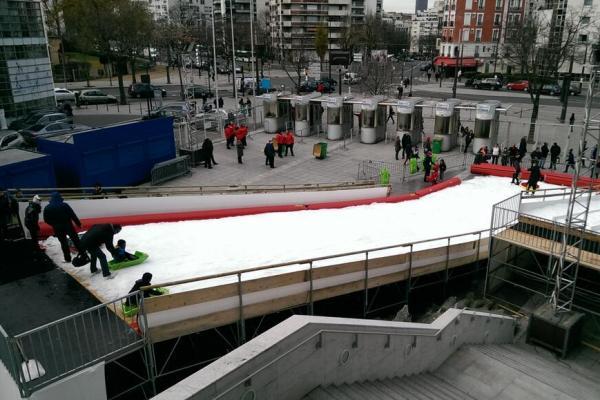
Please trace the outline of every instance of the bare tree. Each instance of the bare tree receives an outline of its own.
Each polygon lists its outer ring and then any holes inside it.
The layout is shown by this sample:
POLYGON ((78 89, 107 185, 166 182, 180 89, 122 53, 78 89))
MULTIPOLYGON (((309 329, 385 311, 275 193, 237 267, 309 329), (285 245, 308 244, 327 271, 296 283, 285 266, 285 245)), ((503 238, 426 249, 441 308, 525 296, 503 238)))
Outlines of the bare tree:
POLYGON ((369 59, 367 62, 363 63, 360 73, 363 86, 370 95, 377 95, 384 94, 392 77, 392 63, 385 61, 376 61, 369 59))
POLYGON ((558 72, 562 65, 572 56, 581 26, 585 16, 569 9, 561 11, 559 19, 557 2, 553 2, 553 8, 530 13, 522 23, 513 23, 506 28, 506 37, 503 48, 503 56, 506 61, 520 71, 523 77, 529 81, 529 94, 532 105, 532 110, 527 142, 534 143, 535 127, 538 117, 541 89, 544 84, 557 82, 558 72))
POLYGON ((63 0, 42 0, 42 4, 49 32, 48 33, 57 37, 60 42, 60 56, 62 68, 62 74, 63 82, 66 83, 66 66, 65 43, 64 31, 62 18, 64 2, 63 0))

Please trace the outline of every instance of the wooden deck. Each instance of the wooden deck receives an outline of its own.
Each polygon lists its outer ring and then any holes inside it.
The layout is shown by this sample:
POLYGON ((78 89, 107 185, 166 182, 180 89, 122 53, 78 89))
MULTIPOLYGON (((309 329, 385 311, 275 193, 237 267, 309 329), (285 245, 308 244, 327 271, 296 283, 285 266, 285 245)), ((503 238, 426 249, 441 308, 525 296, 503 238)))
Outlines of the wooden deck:
POLYGON ((488 238, 461 243, 395 255, 369 259, 367 269, 364 260, 341 263, 313 268, 312 275, 309 269, 252 279, 244 280, 240 284, 232 283, 175 293, 168 295, 146 299, 145 304, 150 335, 154 343, 201 331, 233 323, 239 320, 274 313, 288 308, 307 304, 316 301, 364 290, 366 284, 372 288, 417 277, 458 267, 480 260, 486 259, 488 255, 488 238))
MULTIPOLYGON (((552 240, 513 229, 507 229, 494 236, 495 239, 499 239, 521 247, 527 248, 536 252, 548 255, 556 256, 560 253, 561 247, 561 243, 557 241, 552 240)), ((580 265, 600 271, 600 254, 597 254, 582 250, 580 260, 580 265)), ((576 254, 576 248, 569 246, 569 254, 576 254)), ((567 260, 571 262, 576 260, 572 257, 567 257, 567 260)))

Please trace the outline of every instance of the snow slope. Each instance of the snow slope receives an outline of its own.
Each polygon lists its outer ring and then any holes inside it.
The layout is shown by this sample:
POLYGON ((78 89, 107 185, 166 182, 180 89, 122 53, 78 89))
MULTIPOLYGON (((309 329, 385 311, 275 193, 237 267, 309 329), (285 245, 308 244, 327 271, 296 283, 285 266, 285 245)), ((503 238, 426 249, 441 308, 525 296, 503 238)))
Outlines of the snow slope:
MULTIPOLYGON (((457 186, 434 193, 417 200, 393 204, 376 204, 340 209, 276 213, 208 220, 161 223, 125 227, 115 239, 126 238, 129 251, 140 250, 150 254, 148 261, 141 265, 120 271, 114 280, 104 280, 100 274, 90 277, 89 266, 77 268, 63 262, 58 241, 53 236, 46 241, 48 255, 60 266, 92 288, 107 301, 126 294, 137 279, 145 272, 152 272, 154 284, 176 280, 311 258, 368 249, 489 229, 492 205, 521 191, 506 178, 490 177, 476 177, 457 186)), ((234 281, 235 276, 211 281, 170 287, 173 292, 234 281)), ((401 248, 369 255, 373 257, 404 252, 401 248)), ((245 274, 244 278, 267 273, 245 274)), ((295 267, 285 267, 278 271, 289 270, 295 267)), ((541 183, 543 188, 552 186, 541 183)), ((473 240, 472 236, 461 241, 473 240)), ((338 259, 328 264, 342 261, 338 259)))

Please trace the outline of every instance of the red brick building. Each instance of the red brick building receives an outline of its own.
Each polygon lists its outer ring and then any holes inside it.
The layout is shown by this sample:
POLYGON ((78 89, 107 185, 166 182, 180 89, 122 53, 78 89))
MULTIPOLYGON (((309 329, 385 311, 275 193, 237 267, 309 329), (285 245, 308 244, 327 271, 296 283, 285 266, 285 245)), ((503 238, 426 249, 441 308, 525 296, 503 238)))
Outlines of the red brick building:
POLYGON ((519 23, 523 18, 526 0, 444 0, 441 33, 440 54, 435 61, 435 65, 453 70, 457 64, 461 70, 465 71, 477 69, 482 72, 501 72, 506 71, 508 66, 504 63, 498 51, 504 42, 508 26, 519 23))

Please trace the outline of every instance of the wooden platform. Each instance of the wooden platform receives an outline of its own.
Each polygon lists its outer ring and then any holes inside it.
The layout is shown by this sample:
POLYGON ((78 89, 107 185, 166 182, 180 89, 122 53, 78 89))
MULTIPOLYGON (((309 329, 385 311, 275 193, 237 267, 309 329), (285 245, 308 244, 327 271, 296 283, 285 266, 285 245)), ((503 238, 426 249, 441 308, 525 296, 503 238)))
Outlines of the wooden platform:
POLYGON ((472 241, 410 252, 410 247, 404 247, 406 253, 375 258, 371 253, 367 264, 364 260, 347 262, 312 268, 312 274, 307 265, 305 270, 253 279, 243 279, 241 284, 231 283, 213 287, 186 291, 163 296, 150 298, 145 301, 145 307, 150 335, 153 341, 157 342, 233 323, 239 320, 274 313, 290 307, 298 306, 321 300, 364 290, 366 285, 372 288, 462 266, 480 260, 486 259, 488 255, 488 238, 472 241))
MULTIPOLYGON (((494 236, 495 239, 499 239, 521 247, 527 248, 536 252, 548 255, 556 256, 560 253, 561 243, 556 241, 512 229, 507 229, 494 236)), ((600 271, 600 254, 597 254, 582 250, 581 253, 580 265, 600 271)), ((576 250, 573 246, 569 246, 569 253, 575 254, 576 250)), ((572 257, 566 257, 571 262, 576 260, 572 257)))

